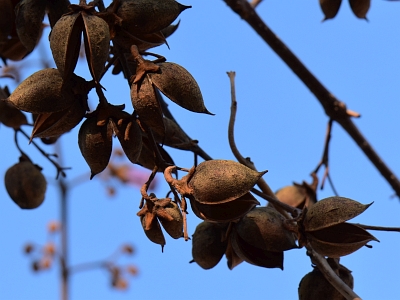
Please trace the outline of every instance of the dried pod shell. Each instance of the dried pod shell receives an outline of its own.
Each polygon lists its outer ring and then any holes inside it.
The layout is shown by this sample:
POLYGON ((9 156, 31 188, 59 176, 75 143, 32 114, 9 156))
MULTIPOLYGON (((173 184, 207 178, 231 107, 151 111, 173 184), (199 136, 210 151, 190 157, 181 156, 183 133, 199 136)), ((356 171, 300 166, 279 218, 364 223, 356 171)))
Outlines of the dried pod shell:
MULTIPOLYGON (((6 102, 2 100, 1 100, 3 96, 2 91, 0 88, 0 122, 9 127, 16 129, 20 128, 21 125, 28 124, 26 117, 22 112, 13 106, 6 102)), ((5 94, 3 98, 6 98, 5 94)))
POLYGON ((167 214, 171 217, 172 217, 172 220, 165 219, 160 216, 158 216, 159 220, 161 224, 165 230, 172 238, 177 239, 183 236, 183 219, 181 211, 179 207, 176 203, 171 201, 168 205, 164 207, 165 210, 167 214))
POLYGON ((174 120, 164 117, 163 120, 165 132, 153 132, 155 136, 157 142, 175 148, 184 150, 188 150, 192 148, 195 142, 191 140, 178 124, 174 120))
POLYGON ((6 42, 7 41, 12 29, 14 21, 15 16, 14 15, 13 6, 11 0, 1 0, 0 3, 0 53, 1 51, 3 46, 6 42))
POLYGON ((116 12, 117 15, 122 18, 122 22, 123 28, 125 28, 132 33, 152 33, 161 30, 171 24, 179 15, 183 11, 191 6, 185 6, 173 0, 165 0, 161 1, 157 0, 120 0, 121 3, 116 12))
POLYGON ((201 222, 196 228, 192 238, 192 253, 193 259, 198 265, 204 269, 210 269, 217 265, 223 256, 226 250, 227 246, 227 242, 224 238, 226 227, 227 226, 223 226, 207 222, 201 222))
POLYGON ((29 52, 33 50, 38 42, 41 36, 42 22, 45 14, 46 4, 46 0, 22 0, 17 4, 15 8, 16 16, 16 28, 18 35, 19 39, 23 45, 29 52))
POLYGON ((231 270, 237 266, 237 265, 241 264, 244 260, 239 257, 233 249, 231 241, 231 238, 228 238, 226 250, 225 255, 227 259, 227 264, 229 269, 231 270))
MULTIPOLYGON (((155 160, 155 156, 152 150, 149 148, 148 143, 149 143, 147 139, 143 137, 142 139, 143 143, 143 146, 137 163, 142 166, 150 170, 153 170, 156 164, 155 160)), ((162 157, 167 163, 171 165, 175 165, 175 164, 172 158, 164 148, 157 145, 160 153, 162 157)), ((160 168, 159 167, 158 172, 164 172, 164 168, 160 168)))
POLYGON ((163 251, 163 248, 166 243, 165 239, 163 234, 159 223, 156 217, 153 218, 148 228, 146 228, 146 218, 150 215, 146 214, 142 216, 141 215, 140 219, 143 229, 148 239, 154 243, 161 245, 163 251))
POLYGON ((228 160, 209 160, 201 163, 196 167, 193 175, 189 181, 188 185, 191 190, 191 194, 194 198, 197 201, 204 204, 218 204, 228 202, 237 199, 250 191, 250 190, 266 171, 262 172, 257 172, 237 162, 228 160))
POLYGON ((108 122, 103 126, 97 126, 97 117, 93 116, 85 120, 81 126, 79 131, 78 140, 79 147, 82 155, 91 169, 91 179, 97 174, 103 171, 107 166, 111 155, 112 147, 112 126, 110 122, 108 122))
POLYGON ((282 202, 294 207, 297 207, 302 208, 302 207, 305 203, 307 196, 306 191, 300 187, 296 185, 289 185, 291 186, 286 186, 280 189, 275 193, 277 198, 282 202))
MULTIPOLYGON (((46 113, 51 113, 67 109, 74 103, 75 99, 74 95, 71 89, 63 88, 63 81, 57 69, 47 68, 33 74, 24 80, 14 91, 8 98, 8 101, 12 103, 17 108, 21 110, 39 114, 46 113)), ((73 79, 77 79, 78 84, 85 83, 84 79, 75 75, 73 79)))
POLYGON ((324 20, 330 19, 334 18, 337 14, 339 10, 342 0, 319 0, 320 6, 325 16, 324 20))
POLYGON ((7 171, 4 178, 6 190, 11 198, 20 208, 27 209, 31 209, 36 208, 43 203, 47 186, 47 183, 39 167, 33 164, 29 161, 22 161, 9 168, 7 171))
POLYGON ((342 197, 338 197, 329 197, 321 200, 315 204, 307 211, 304 222, 304 227, 306 231, 315 231, 341 223, 351 219, 357 216, 363 212, 372 204, 364 205, 354 200, 342 197))
MULTIPOLYGON (((322 299, 327 300, 345 300, 346 298, 342 295, 329 283, 321 272, 318 268, 314 268, 314 270, 303 277, 299 285, 298 292, 299 296, 299 300, 318 300, 322 299)), ((346 285, 347 285, 353 290, 354 280, 350 270, 339 264, 339 271, 338 269, 339 276, 346 285)))
POLYGON ((104 66, 108 58, 110 42, 110 35, 109 28, 106 22, 102 19, 96 16, 88 14, 82 12, 83 19, 85 28, 84 34, 85 40, 85 51, 90 72, 95 82, 99 82, 99 81, 104 69, 104 66))
POLYGON ((161 70, 157 73, 149 73, 148 75, 155 86, 166 96, 174 102, 187 110, 195 112, 211 114, 205 107, 202 95, 199 87, 196 81, 190 73, 180 65, 174 63, 167 62, 158 64, 161 70))
POLYGON ((349 0, 350 6, 353 12, 356 16, 357 17, 363 19, 367 19, 366 16, 367 12, 368 13, 370 6, 370 0, 349 0))
POLYGON ((237 233, 246 243, 260 249, 275 252, 279 252, 295 248, 297 248, 295 241, 294 235, 283 226, 285 218, 278 212, 275 209, 266 207, 259 207, 252 210, 237 223, 234 225, 237 233))
POLYGON ((129 160, 133 163, 137 163, 142 149, 142 134, 141 130, 139 126, 135 120, 121 120, 116 122, 112 119, 109 121, 113 124, 113 129, 122 147, 125 154, 129 160))

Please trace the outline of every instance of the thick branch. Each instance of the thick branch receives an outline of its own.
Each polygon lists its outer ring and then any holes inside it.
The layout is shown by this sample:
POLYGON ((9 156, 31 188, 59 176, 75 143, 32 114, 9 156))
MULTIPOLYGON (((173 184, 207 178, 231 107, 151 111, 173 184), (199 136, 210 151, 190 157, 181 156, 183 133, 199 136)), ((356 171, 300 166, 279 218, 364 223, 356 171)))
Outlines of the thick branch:
POLYGON ((400 182, 394 174, 386 165, 367 141, 349 117, 356 115, 351 111, 347 110, 346 105, 330 93, 320 82, 304 65, 293 53, 269 28, 263 21, 249 3, 245 0, 224 0, 230 8, 249 24, 257 33, 276 53, 291 69, 303 82, 316 97, 324 108, 326 114, 332 119, 340 124, 344 129, 348 133, 391 186, 400 198, 400 182))

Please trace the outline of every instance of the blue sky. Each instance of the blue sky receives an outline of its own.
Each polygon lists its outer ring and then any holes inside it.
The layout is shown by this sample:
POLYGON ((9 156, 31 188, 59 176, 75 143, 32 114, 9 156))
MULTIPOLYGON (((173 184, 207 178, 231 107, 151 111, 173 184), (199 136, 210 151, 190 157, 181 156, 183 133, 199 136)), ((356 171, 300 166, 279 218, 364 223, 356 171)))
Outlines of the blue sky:
MULTIPOLYGON (((236 71, 236 89, 238 104, 236 142, 243 155, 249 156, 260 170, 268 169, 265 179, 274 190, 294 182, 310 181, 310 173, 320 161, 328 119, 320 104, 303 84, 266 44, 222 1, 193 1, 182 3, 194 6, 182 13, 180 28, 169 40, 170 50, 165 45, 151 50, 185 67, 196 79, 201 89, 206 106, 215 116, 192 113, 167 100, 176 119, 192 138, 199 140, 200 146, 213 158, 234 159, 228 144, 227 136, 230 102, 230 88, 226 71, 236 71)), ((191 243, 166 237, 167 241, 164 251, 146 239, 137 216, 140 194, 135 187, 120 187, 115 198, 107 197, 104 182, 96 178, 91 181, 84 181, 72 190, 69 201, 70 259, 72 265, 105 259, 124 243, 132 243, 136 249, 134 256, 121 258, 120 262, 134 264, 139 270, 138 276, 129 280, 130 286, 127 291, 117 291, 110 288, 108 273, 100 269, 77 273, 71 278, 71 299, 241 299, 245 298, 296 299, 298 282, 312 268, 304 249, 292 250, 285 253, 284 270, 260 268, 243 263, 230 272, 224 257, 214 269, 205 270, 191 263, 191 243)), ((393 171, 400 177, 398 113, 400 109, 400 34, 400 2, 373 1, 368 16, 369 22, 357 19, 351 12, 348 2, 344 0, 336 18, 322 23, 323 15, 317 1, 284 1, 272 0, 261 3, 257 10, 270 27, 333 94, 363 116, 353 121, 393 171)), ((47 239, 46 227, 49 221, 58 220, 60 208, 56 186, 52 184, 55 173, 54 168, 20 137, 20 142, 50 180, 44 204, 34 211, 21 211, 9 198, 3 185, 0 186, 0 238, 2 242, 0 261, 3 269, 0 287, 0 298, 8 300, 58 299, 60 291, 57 264, 51 270, 35 274, 30 270, 29 259, 21 252, 26 242, 45 243, 47 239)), ((400 226, 398 215, 400 204, 393 191, 360 150, 339 125, 334 124, 330 152, 331 175, 339 194, 365 204, 375 202, 372 206, 354 221, 371 225, 400 226)), ((371 242, 372 250, 365 247, 341 260, 352 271, 355 279, 355 291, 364 299, 399 299, 400 293, 395 283, 400 263, 398 259, 399 233, 372 232, 381 242, 371 242)), ((68 179, 76 178, 90 171, 78 150, 77 128, 60 139, 66 165, 74 168, 68 172, 68 179)), ((112 104, 126 104, 127 110, 131 110, 129 90, 122 77, 109 74, 104 79, 105 95, 112 104)), ((19 155, 13 142, 13 131, 1 125, 0 134, 2 141, 0 175, 16 162, 19 155)), ((191 153, 167 149, 178 166, 190 168, 194 161, 191 153)), ((25 70, 27 76, 37 68, 37 52, 32 54, 25 70)), ((90 79, 86 63, 81 63, 76 70, 77 75, 90 79)), ((200 221, 191 213, 188 217, 190 236, 200 221)), ((334 195, 327 184, 318 194, 319 199, 334 195)), ((47 42, 48 31, 45 31, 40 47, 50 53, 47 42)), ((167 184, 161 183, 155 192, 162 197, 167 191, 167 184)), ((3 79, 0 85, 16 86, 10 79, 3 79)), ((91 108, 96 106, 95 94, 91 94, 91 108)))

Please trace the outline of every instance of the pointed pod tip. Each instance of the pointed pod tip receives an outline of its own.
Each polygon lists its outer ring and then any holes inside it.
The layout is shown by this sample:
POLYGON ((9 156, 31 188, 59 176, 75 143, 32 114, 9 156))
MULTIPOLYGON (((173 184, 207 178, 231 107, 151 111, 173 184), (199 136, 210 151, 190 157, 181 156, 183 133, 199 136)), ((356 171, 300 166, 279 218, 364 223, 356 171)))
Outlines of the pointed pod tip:
POLYGON ((214 116, 216 114, 209 112, 206 108, 205 111, 203 113, 214 116))
POLYGON ((90 180, 94 179, 93 178, 96 174, 95 173, 91 173, 90 180))

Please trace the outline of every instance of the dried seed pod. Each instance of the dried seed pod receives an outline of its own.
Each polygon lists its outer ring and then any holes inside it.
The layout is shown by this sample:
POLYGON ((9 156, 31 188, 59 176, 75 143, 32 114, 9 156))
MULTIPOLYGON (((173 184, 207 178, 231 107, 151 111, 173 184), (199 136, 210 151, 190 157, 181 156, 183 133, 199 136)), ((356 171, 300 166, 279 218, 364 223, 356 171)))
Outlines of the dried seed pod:
POLYGON ((193 259, 198 265, 204 269, 210 269, 217 265, 221 259, 225 252, 227 247, 227 242, 224 238, 225 233, 227 225, 220 225, 207 222, 201 222, 196 228, 192 238, 192 253, 193 259))
MULTIPOLYGON (((0 123, 2 123, 7 126, 12 128, 17 129, 21 127, 21 125, 28 124, 26 116, 19 110, 5 101, 1 100, 3 96, 2 91, 0 88, 0 123)), ((4 96, 4 100, 6 98, 5 94, 4 96)))
POLYGON ((323 21, 325 20, 334 18, 337 14, 341 4, 342 0, 319 0, 320 6, 325 16, 324 20, 323 21))
MULTIPOLYGON (((156 164, 155 155, 153 151, 150 147, 149 142, 146 137, 142 137, 143 144, 141 145, 143 146, 137 163, 142 166, 150 170, 153 170, 156 164)), ((172 158, 164 148, 158 145, 157 146, 159 151, 163 159, 168 163, 174 166, 174 162, 172 158)), ((165 168, 159 167, 158 172, 164 172, 165 168)))
POLYGON ((85 51, 90 72, 95 82, 98 83, 103 72, 105 64, 108 58, 109 53, 110 41, 110 35, 109 28, 106 22, 102 19, 94 15, 92 15, 82 12, 85 30, 84 31, 85 51))
POLYGON ((350 6, 353 12, 356 16, 357 17, 363 19, 367 19, 366 16, 367 12, 368 13, 370 6, 370 0, 349 0, 350 6))
POLYGON ((121 0, 118 8, 116 12, 117 15, 122 18, 122 26, 131 33, 152 33, 161 30, 171 24, 179 15, 183 11, 191 6, 185 6, 173 0, 166 0, 162 1, 154 0, 121 0))
MULTIPOLYGON (((188 186, 190 189, 190 194, 197 202, 205 204, 219 204, 228 202, 237 199, 250 191, 250 190, 255 184, 266 172, 257 172, 237 162, 228 160, 209 160, 201 163, 196 167, 193 175, 188 182, 188 186)), ((186 175, 182 180, 187 179, 186 175)))
POLYGON ((31 163, 31 161, 22 160, 7 170, 4 178, 6 190, 13 201, 22 209, 31 209, 36 208, 43 203, 47 186, 45 178, 41 172, 41 168, 31 163))
POLYGON ((201 113, 212 114, 205 107, 200 89, 196 81, 190 73, 180 65, 174 63, 167 62, 158 64, 160 71, 156 73, 148 73, 148 75, 154 85, 165 95, 174 102, 184 108, 191 111, 201 113))
MULTIPOLYGON (((312 272, 305 275, 300 282, 298 290, 299 300, 318 300, 322 299, 327 300, 345 300, 346 298, 342 295, 328 282, 319 269, 315 267, 312 272)), ((339 276, 343 281, 347 285, 353 290, 354 280, 350 270, 340 264, 338 269, 339 276)))
POLYGON ((233 249, 231 241, 231 238, 228 238, 226 250, 225 255, 227 259, 227 264, 229 269, 231 270, 237 266, 237 265, 241 264, 244 260, 239 257, 233 249))
POLYGON ((156 141, 164 145, 183 150, 188 150, 192 148, 195 142, 195 141, 191 140, 188 136, 182 129, 175 121, 165 117, 164 116, 163 120, 165 132, 153 132, 154 136, 155 134, 156 141))
POLYGON ((110 121, 113 127, 115 134, 119 140, 125 154, 129 160, 133 163, 137 163, 142 149, 142 134, 141 130, 139 126, 135 120, 130 120, 128 115, 128 120, 120 120, 116 122, 111 119, 110 121))
POLYGON ((177 239, 182 237, 183 235, 183 219, 181 211, 179 207, 176 203, 171 201, 168 205, 164 207, 165 211, 171 218, 164 218, 160 215, 158 215, 159 220, 161 224, 165 230, 172 238, 177 239))
POLYGON ((47 5, 46 8, 47 10, 50 27, 53 28, 58 20, 65 14, 69 12, 68 6, 71 4, 69 0, 58 0, 56 1, 47 1, 47 5))
POLYGON ((261 204, 249 193, 229 202, 218 204, 214 204, 210 205, 206 204, 202 204, 194 200, 190 200, 192 210, 196 216, 200 218, 209 222, 228 222, 232 221, 237 220, 244 216, 257 205, 261 204))
POLYGON ((51 113, 68 109, 75 101, 75 97, 72 91, 72 87, 86 84, 86 81, 81 77, 74 75, 73 80, 68 81, 68 86, 64 83, 57 69, 48 68, 39 71, 31 75, 20 84, 8 98, 8 101, 12 103, 17 108, 21 110, 39 114, 46 113, 51 113))
POLYGON ((166 243, 164 236, 159 223, 156 217, 153 218, 150 224, 150 226, 146 226, 147 219, 149 215, 147 215, 147 214, 140 217, 140 220, 144 231, 149 240, 153 242, 154 243, 161 245, 163 251, 164 246, 166 243))
POLYGON ((244 241, 248 244, 260 249, 269 251, 278 252, 284 251, 298 247, 295 242, 295 239, 293 233, 287 230, 284 226, 284 217, 278 212, 275 209, 267 207, 259 207, 253 209, 238 222, 234 225, 237 233, 243 241, 244 241))
POLYGON ((111 123, 109 122, 102 126, 97 125, 97 116, 93 116, 85 120, 81 126, 79 131, 78 140, 79 147, 82 155, 91 169, 91 179, 97 174, 103 171, 107 166, 111 155, 112 147, 112 132, 113 132, 111 123))
POLYGON ((11 33, 14 22, 15 17, 13 9, 13 5, 11 0, 1 0, 0 3, 0 54, 4 44, 5 44, 8 39, 8 38, 11 33))
POLYGON ((22 0, 17 4, 15 8, 16 16, 16 28, 20 41, 29 52, 33 50, 38 42, 41 36, 42 22, 45 14, 46 4, 47 0, 22 0))
POLYGON ((147 125, 153 130, 157 132, 165 132, 161 107, 156 97, 154 89, 148 78, 144 77, 142 83, 132 84, 131 89, 131 98, 132 104, 141 121, 147 125))
POLYGON ((315 231, 341 223, 351 219, 357 216, 363 212, 372 204, 364 205, 356 201, 347 198, 334 196, 336 197, 329 197, 321 200, 315 204, 307 211, 306 216, 304 222, 304 226, 306 231, 315 231))

